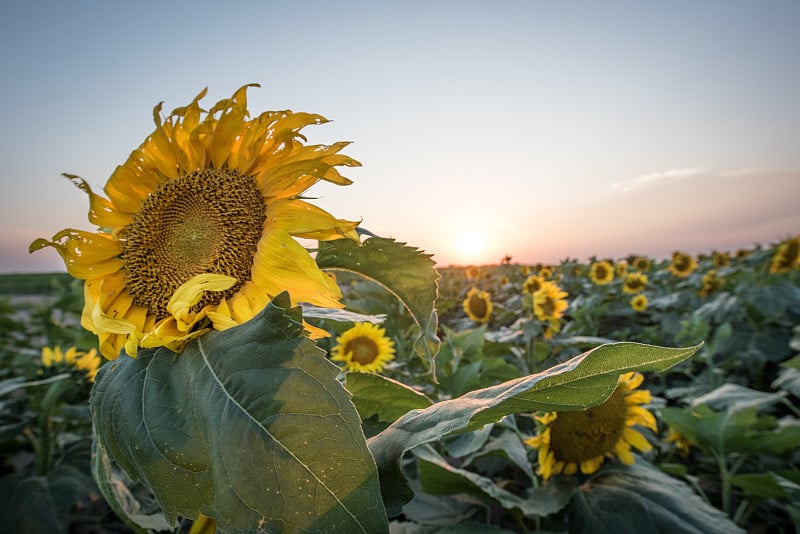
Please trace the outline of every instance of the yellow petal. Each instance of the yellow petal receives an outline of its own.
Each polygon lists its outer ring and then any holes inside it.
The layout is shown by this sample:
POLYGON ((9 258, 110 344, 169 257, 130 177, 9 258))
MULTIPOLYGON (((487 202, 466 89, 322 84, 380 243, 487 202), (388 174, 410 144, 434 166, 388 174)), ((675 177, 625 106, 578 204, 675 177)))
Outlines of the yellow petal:
POLYGON ((271 227, 278 226, 293 236, 310 239, 325 240, 338 239, 346 237, 359 241, 358 235, 355 230, 359 223, 335 218, 327 212, 309 203, 294 199, 295 200, 280 200, 269 203, 266 226, 271 227))
POLYGON ((643 452, 652 450, 652 445, 638 432, 630 428, 625 428, 623 431, 623 439, 634 447, 643 452))
POLYGON ((580 462, 580 469, 583 474, 591 474, 597 471, 603 462, 603 456, 601 455, 594 458, 580 462))
POLYGON ((224 275, 209 273, 204 273, 195 276, 180 286, 171 297, 167 305, 167 310, 176 320, 179 328, 185 331, 192 327, 198 319, 197 314, 190 309, 198 303, 207 291, 225 291, 237 283, 236 278, 224 275))

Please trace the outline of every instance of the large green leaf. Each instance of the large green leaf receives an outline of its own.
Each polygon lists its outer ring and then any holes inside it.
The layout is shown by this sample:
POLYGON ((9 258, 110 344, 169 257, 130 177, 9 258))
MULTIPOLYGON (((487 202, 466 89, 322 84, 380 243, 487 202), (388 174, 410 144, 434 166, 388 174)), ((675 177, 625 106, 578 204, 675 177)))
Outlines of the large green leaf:
POLYGON ((537 410, 558 411, 584 409, 604 401, 615 389, 619 374, 630 371, 662 371, 688 358, 698 350, 700 345, 688 348, 666 348, 634 343, 617 343, 597 347, 545 371, 465 394, 455 399, 439 402, 424 410, 416 410, 408 413, 368 441, 379 470, 384 501, 391 517, 412 496, 399 466, 400 459, 405 452, 419 445, 433 441, 451 433, 478 428, 513 413, 532 412, 537 410))
POLYGON ((574 495, 569 508, 570 532, 579 533, 612 532, 677 532, 689 534, 729 534, 745 532, 718 510, 707 504, 685 484, 640 461, 631 466, 612 466, 604 469, 584 484, 574 495))
POLYGON ((320 242, 316 257, 317 264, 324 270, 343 271, 357 274, 380 285, 396 296, 408 310, 419 329, 419 335, 414 345, 416 352, 434 367, 434 358, 441 343, 436 335, 438 319, 434 305, 438 294, 438 282, 439 276, 434 267, 435 264, 430 255, 392 239, 377 237, 370 237, 360 244, 348 239, 320 242))
POLYGON ((338 370, 303 333, 299 308, 289 309, 288 295, 282 294, 251 321, 226 331, 210 333, 189 344, 180 355, 163 348, 141 351, 137 360, 124 355, 100 369, 90 402, 100 446, 133 478, 143 481, 153 492, 169 522, 174 524, 178 515, 195 519, 200 513, 215 518, 220 532, 385 532, 388 528, 379 490, 376 468, 365 441, 358 415, 345 389, 336 379, 338 370))
POLYGON ((376 415, 379 421, 390 423, 411 410, 425 408, 433 404, 427 396, 416 390, 397 381, 375 374, 355 372, 346 374, 346 387, 352 395, 352 400, 363 420, 376 415))

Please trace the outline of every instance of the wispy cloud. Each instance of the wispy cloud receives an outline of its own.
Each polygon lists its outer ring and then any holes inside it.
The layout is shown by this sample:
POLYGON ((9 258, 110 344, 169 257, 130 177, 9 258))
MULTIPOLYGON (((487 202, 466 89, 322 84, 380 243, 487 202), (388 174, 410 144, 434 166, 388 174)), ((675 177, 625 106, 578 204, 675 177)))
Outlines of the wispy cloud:
POLYGON ((713 172, 709 169, 703 168, 679 168, 659 172, 640 175, 626 181, 612 183, 612 188, 617 191, 627 192, 637 188, 655 183, 662 183, 666 181, 672 181, 689 177, 707 174, 713 172))

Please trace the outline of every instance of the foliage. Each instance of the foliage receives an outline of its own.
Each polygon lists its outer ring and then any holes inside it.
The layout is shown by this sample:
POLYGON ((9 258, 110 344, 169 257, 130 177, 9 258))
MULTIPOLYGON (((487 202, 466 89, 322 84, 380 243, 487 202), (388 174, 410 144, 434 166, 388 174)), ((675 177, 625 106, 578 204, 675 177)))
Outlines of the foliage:
POLYGON ((547 266, 522 266, 505 259, 500 265, 435 269, 429 256, 399 242, 372 236, 359 245, 349 241, 321 242, 316 259, 322 268, 336 275, 347 308, 339 313, 292 307, 282 294, 249 323, 196 339, 179 355, 162 348, 142 350, 136 360, 123 355, 102 367, 93 388, 79 369, 42 366, 39 353, 44 345, 94 349, 96 340, 80 328, 81 286, 54 277, 37 301, 11 295, 0 300, 0 401, 2 405, 0 503, 5 520, 0 532, 187 532, 200 517, 215 517, 218 532, 559 532, 630 531, 735 532, 740 530, 792 532, 800 519, 800 320, 800 270, 769 271, 777 245, 754 248, 724 264, 718 255, 699 256, 687 277, 670 273, 671 259, 651 261, 642 293, 649 302, 643 312, 632 309, 623 273, 634 271, 635 258, 570 260, 547 266), (541 430, 535 414, 593 407, 612 395, 618 374, 631 370, 644 372, 658 431, 643 430, 654 449, 637 457, 634 466, 608 460, 594 473, 540 477, 536 451, 523 442, 541 430), (335 337, 362 319, 380 323, 394 342, 397 357, 379 374, 346 373, 327 358, 335 337), (522 290, 529 273, 539 273, 567 293, 568 309, 556 324, 533 313, 534 295, 522 290), (490 294, 494 311, 486 324, 473 323, 460 305, 473 286, 490 294), (616 271, 613 279, 600 285, 591 277, 590 265, 605 261, 616 271), (303 334, 302 319, 332 334, 314 343, 303 334))

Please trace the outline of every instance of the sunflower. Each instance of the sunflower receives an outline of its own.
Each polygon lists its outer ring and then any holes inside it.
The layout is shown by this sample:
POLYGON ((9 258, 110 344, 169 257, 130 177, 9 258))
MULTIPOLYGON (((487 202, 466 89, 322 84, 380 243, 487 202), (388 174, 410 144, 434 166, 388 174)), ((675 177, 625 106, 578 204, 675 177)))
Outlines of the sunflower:
POLYGON ((699 296, 706 297, 712 293, 719 290, 724 284, 724 280, 718 276, 717 270, 711 269, 702 278, 700 290, 698 292, 699 296))
POLYGON ((481 268, 475 266, 471 266, 466 268, 465 274, 468 280, 476 280, 480 278, 482 274, 481 268))
POLYGON ((463 306, 464 310, 471 320, 477 323, 482 324, 488 322, 493 308, 490 296, 488 292, 480 290, 476 287, 472 287, 467 294, 466 298, 463 302, 463 306))
POLYGON ((568 303, 566 300, 568 293, 564 291, 556 284, 550 281, 545 281, 540 289, 535 292, 533 296, 533 311, 537 318, 542 321, 548 321, 561 318, 568 307, 568 303))
POLYGON ((41 353, 41 361, 44 367, 50 367, 64 365, 83 371, 89 381, 94 382, 95 376, 101 364, 101 359, 95 348, 88 351, 78 351, 76 347, 71 347, 63 352, 60 346, 51 347, 43 347, 41 353))
POLYGON ((598 285, 604 285, 610 283, 614 277, 614 269, 608 261, 599 261, 601 262, 596 262, 591 265, 589 275, 593 282, 598 285))
POLYGON ((642 274, 641 272, 636 271, 627 274, 623 283, 623 292, 631 294, 639 293, 645 289, 647 284, 648 279, 647 275, 642 274))
POLYGON ((676 430, 670 428, 665 438, 666 442, 672 443, 681 456, 684 457, 688 456, 692 444, 685 436, 676 430))
POLYGON ((548 279, 552 277, 554 272, 553 267, 549 266, 541 266, 537 271, 538 275, 542 277, 544 279, 548 279))
POLYGON ((789 272, 796 264, 800 263, 800 236, 786 240, 777 247, 771 259, 770 266, 770 272, 774 273, 789 272))
POLYGON ((632 446, 645 453, 653 448, 642 434, 631 427, 638 425, 657 431, 655 417, 641 405, 650 402, 651 396, 649 390, 635 390, 644 381, 641 373, 629 372, 620 376, 616 390, 604 403, 586 410, 561 412, 550 412, 536 418, 545 428, 537 436, 526 439, 525 444, 538 449, 539 473, 547 480, 553 475, 562 473, 568 475, 575 474, 578 470, 587 475, 598 470, 606 457, 619 459, 626 464, 634 464, 634 458, 631 452, 632 446))
POLYGON ((614 266, 615 274, 617 277, 621 277, 626 275, 628 271, 628 265, 626 262, 622 261, 617 263, 614 266))
POLYGON ((721 268, 730 266, 730 255, 726 252, 722 252, 714 251, 712 255, 712 263, 714 267, 721 268))
POLYGON ((523 292, 527 294, 533 294, 540 289, 545 281, 541 276, 533 275, 529 275, 523 284, 523 292))
POLYGON ((331 350, 331 360, 335 361, 344 362, 344 366, 347 371, 378 372, 382 370, 386 364, 394 358, 395 351, 394 343, 386 334, 385 330, 377 325, 366 322, 356 324, 336 338, 337 345, 331 350))
MULTIPOLYGON (((70 275, 85 280, 82 325, 99 336, 101 354, 112 360, 123 350, 135 357, 138 347, 164 346, 175 351, 210 329, 223 330, 245 322, 258 313, 276 295, 287 290, 293 305, 302 301, 322 307, 340 308, 341 293, 335 282, 320 270, 309 253, 295 238, 328 240, 346 237, 357 240, 356 222, 338 219, 300 198, 303 193, 320 179, 342 186, 352 182, 338 173, 336 166, 358 166, 359 162, 339 153, 348 143, 303 145, 302 127, 327 122, 320 115, 287 111, 267 111, 252 120, 248 111, 245 85, 230 98, 216 103, 207 113, 198 105, 206 91, 162 120, 160 104, 154 108, 155 130, 110 177, 104 188, 107 199, 94 193, 83 178, 67 176, 90 197, 89 221, 101 228, 93 232, 65 228, 50 240, 38 239, 31 244, 31 252, 51 245, 61 254, 70 275)), ((325 332, 306 325, 312 336, 323 336, 325 332)))
POLYGON ((633 268, 641 272, 649 272, 652 267, 652 260, 648 258, 639 256, 641 257, 636 257, 630 262, 633 268))
POLYGON ((530 266, 528 265, 521 265, 520 264, 519 269, 520 274, 524 276, 528 276, 530 274, 531 270, 530 266))
POLYGON ((547 321, 547 325, 543 332, 543 338, 547 340, 552 339, 554 335, 560 331, 561 327, 561 323, 560 319, 551 319, 547 321))
POLYGON ((648 304, 648 300, 646 296, 642 294, 640 294, 633 297, 630 301, 630 305, 633 310, 638 312, 642 312, 647 308, 648 304))
POLYGON ((696 260, 691 256, 681 252, 677 251, 673 253, 671 263, 668 269, 673 275, 680 277, 687 277, 697 266, 696 260))

